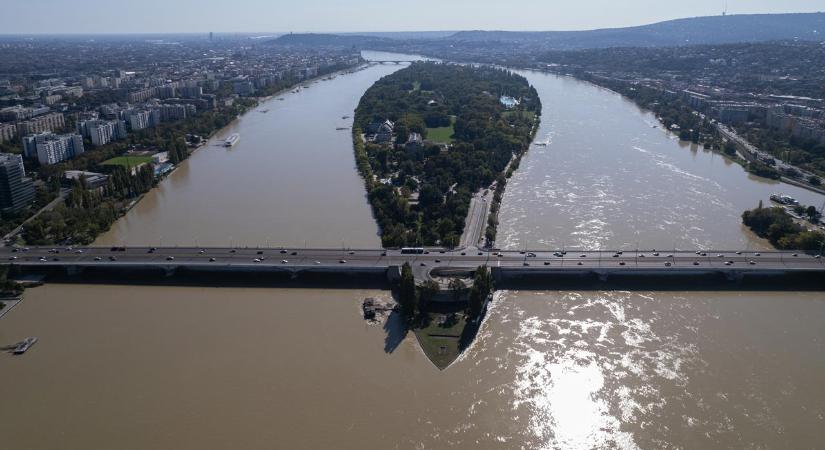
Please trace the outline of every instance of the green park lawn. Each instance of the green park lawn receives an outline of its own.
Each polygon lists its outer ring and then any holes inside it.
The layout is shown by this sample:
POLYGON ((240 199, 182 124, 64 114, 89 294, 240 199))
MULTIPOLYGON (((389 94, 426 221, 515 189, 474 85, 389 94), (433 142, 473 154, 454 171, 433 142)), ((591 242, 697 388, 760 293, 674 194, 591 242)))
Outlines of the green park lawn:
POLYGON ((453 142, 454 127, 452 125, 447 127, 431 128, 427 128, 427 139, 434 142, 439 143, 444 143, 448 144, 453 142))
POLYGON ((438 368, 443 370, 459 356, 461 352, 461 337, 466 324, 466 318, 463 313, 455 313, 455 321, 448 323, 439 325, 437 321, 441 314, 433 313, 429 313, 427 323, 424 327, 415 329, 414 332, 423 350, 428 357, 438 368))
POLYGON ((126 168, 136 167, 142 164, 148 163, 152 161, 152 156, 120 156, 108 160, 102 163, 105 165, 113 165, 122 166, 126 168))

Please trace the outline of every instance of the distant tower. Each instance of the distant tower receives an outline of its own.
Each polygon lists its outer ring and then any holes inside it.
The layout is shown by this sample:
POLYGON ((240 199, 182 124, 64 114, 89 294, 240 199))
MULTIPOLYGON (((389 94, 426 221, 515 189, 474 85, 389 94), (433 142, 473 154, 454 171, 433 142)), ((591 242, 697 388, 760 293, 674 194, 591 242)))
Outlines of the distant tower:
POLYGON ((725 2, 724 9, 722 15, 723 17, 727 15, 728 7, 728 1, 726 0, 725 2))
POLYGON ((209 40, 212 41, 213 41, 214 37, 213 32, 210 32, 209 35, 209 40))

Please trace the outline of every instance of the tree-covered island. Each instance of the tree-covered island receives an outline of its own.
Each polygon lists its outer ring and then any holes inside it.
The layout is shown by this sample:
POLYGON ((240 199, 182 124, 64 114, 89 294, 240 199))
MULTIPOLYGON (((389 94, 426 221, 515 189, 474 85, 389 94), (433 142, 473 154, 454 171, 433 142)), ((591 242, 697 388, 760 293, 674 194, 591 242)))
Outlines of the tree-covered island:
POLYGON ((358 168, 365 181, 370 203, 381 230, 383 246, 390 247, 430 245, 458 246, 473 193, 481 189, 505 185, 508 163, 516 163, 528 148, 534 135, 541 105, 537 92, 524 77, 502 69, 428 62, 419 62, 379 80, 363 96, 356 111, 353 133, 358 168))

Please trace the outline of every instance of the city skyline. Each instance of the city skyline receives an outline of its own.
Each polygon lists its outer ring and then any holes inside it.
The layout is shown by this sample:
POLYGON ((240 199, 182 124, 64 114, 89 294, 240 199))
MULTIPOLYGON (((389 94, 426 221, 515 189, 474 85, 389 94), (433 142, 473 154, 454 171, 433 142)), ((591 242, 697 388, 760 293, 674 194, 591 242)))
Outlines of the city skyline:
POLYGON ((407 11, 408 4, 397 1, 354 0, 346 4, 334 3, 324 0, 309 0, 296 4, 258 0, 238 0, 229 11, 225 3, 218 0, 184 0, 171 4, 157 0, 147 0, 138 4, 127 2, 114 9, 99 0, 86 0, 84 9, 63 0, 15 0, 6 3, 0 25, 4 34, 100 34, 141 33, 270 32, 275 33, 306 32, 452 31, 478 29, 525 31, 548 30, 580 30, 634 26, 687 17, 718 15, 726 10, 730 14, 751 14, 825 11, 825 0, 791 0, 780 3, 768 0, 699 0, 686 4, 667 4, 653 0, 634 0, 620 5, 608 0, 566 1, 522 0, 514 4, 497 2, 491 0, 463 1, 441 4, 433 0, 423 0, 407 11))

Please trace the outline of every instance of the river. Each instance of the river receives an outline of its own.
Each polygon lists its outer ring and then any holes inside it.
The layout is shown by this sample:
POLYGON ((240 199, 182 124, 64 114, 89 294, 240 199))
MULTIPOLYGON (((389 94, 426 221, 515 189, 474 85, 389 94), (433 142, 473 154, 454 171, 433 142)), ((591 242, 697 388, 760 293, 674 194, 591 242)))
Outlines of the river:
MULTIPOLYGON (((825 359, 825 297, 821 293, 645 292, 498 292, 476 343, 447 371, 435 370, 410 336, 399 336, 392 322, 385 328, 365 324, 358 309, 364 296, 388 296, 382 291, 184 287, 49 285, 27 291, 26 300, 0 320, 0 344, 36 334, 41 341, 23 357, 0 355, 0 435, 8 448, 34 449, 257 448, 817 448, 825 437, 825 359)), ((543 100, 544 112, 537 140, 549 145, 531 148, 509 186, 502 206, 501 244, 510 247, 696 247, 763 248, 766 244, 742 228, 737 216, 773 192, 784 192, 814 205, 823 199, 797 189, 752 178, 720 156, 684 145, 654 126, 653 118, 613 93, 570 79, 527 71, 543 100)), ((348 131, 338 131, 369 84, 401 67, 378 65, 261 104, 269 113, 252 111, 223 133, 240 132, 241 140, 233 150, 212 146, 200 150, 117 224, 99 243, 210 245, 285 245, 376 246, 379 241, 354 165, 348 131)), ((368 58, 403 59, 395 55, 368 54, 368 58)))

